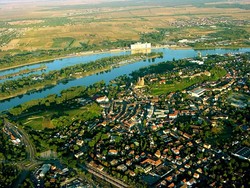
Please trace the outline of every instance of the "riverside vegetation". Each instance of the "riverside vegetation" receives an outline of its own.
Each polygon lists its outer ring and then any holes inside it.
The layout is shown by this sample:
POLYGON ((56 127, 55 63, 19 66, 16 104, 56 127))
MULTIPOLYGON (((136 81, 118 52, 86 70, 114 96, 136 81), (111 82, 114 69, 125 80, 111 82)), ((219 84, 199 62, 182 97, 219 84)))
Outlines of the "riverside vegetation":
POLYGON ((66 67, 60 70, 51 71, 48 73, 42 73, 42 75, 32 75, 14 80, 9 80, 2 83, 0 85, 1 90, 0 97, 1 100, 10 98, 36 90, 40 90, 47 87, 58 84, 60 82, 78 78, 110 70, 116 67, 122 66, 122 65, 142 60, 149 58, 149 59, 153 58, 162 57, 162 53, 156 53, 152 52, 152 53, 145 55, 142 54, 126 55, 102 58, 93 62, 66 67))
MULTIPOLYGON (((249 185, 249 162, 237 158, 230 154, 240 146, 250 147, 248 132, 242 127, 249 126, 248 106, 243 108, 237 108, 233 106, 228 98, 236 93, 241 93, 240 100, 249 101, 249 89, 250 83, 248 79, 249 61, 250 53, 232 55, 209 55, 202 66, 185 59, 165 62, 140 69, 129 76, 123 76, 116 78, 110 85, 102 81, 87 87, 75 87, 62 91, 60 95, 51 95, 46 98, 30 101, 12 109, 6 115, 25 129, 29 134, 39 153, 49 150, 56 151, 59 158, 72 168, 78 168, 85 163, 90 164, 94 163, 102 166, 104 171, 116 178, 121 179, 133 187, 146 186, 145 176, 151 175, 143 170, 142 161, 148 158, 157 159, 164 163, 165 170, 174 169, 169 175, 175 176, 176 171, 184 170, 184 165, 189 164, 189 170, 182 171, 173 180, 175 184, 180 184, 184 177, 188 180, 193 179, 193 173, 199 168, 203 172, 195 172, 200 174, 200 182, 196 181, 197 186, 204 187, 215 182, 216 185, 224 185, 225 181, 237 185, 249 185), (148 110, 151 104, 156 109, 168 109, 170 114, 176 110, 180 111, 196 112, 192 115, 180 115, 175 119, 169 119, 166 113, 163 118, 154 115, 150 118, 141 114, 149 114, 148 110), (157 85, 158 89, 165 89, 165 85, 169 85, 168 81, 175 85, 186 82, 185 75, 191 80, 196 80, 195 84, 177 90, 173 87, 164 93, 151 95, 158 82, 164 79, 168 82, 157 85), (186 92, 198 87, 208 88, 202 97, 192 97, 186 92), (127 118, 135 113, 137 114, 136 119, 137 123, 129 130, 126 125, 121 125, 121 121, 125 123, 127 118), (178 149, 182 161, 186 159, 185 163, 176 165, 173 147, 178 149), (145 87, 138 89, 134 87, 137 83, 138 77, 145 77, 145 87), (120 171, 117 166, 128 161, 133 162, 128 167, 128 171, 120 171), (111 100, 107 103, 100 104, 96 102, 96 98, 105 95, 111 100), (233 79, 234 83, 222 92, 217 90, 231 82, 233 79), (119 151, 117 155, 111 155, 108 148, 114 148, 119 151), (117 164, 113 164, 114 160, 119 160, 119 158, 125 158, 117 164), (210 76, 203 76, 204 71, 211 72, 210 76), (162 154, 162 158, 155 154, 158 149, 162 154), (83 153, 77 160, 74 154, 83 153), (76 144, 78 140, 83 140, 83 145, 76 144), (129 171, 133 171, 136 175, 130 176, 129 171), (203 146, 210 144, 211 149, 203 146), (211 121, 216 121, 217 125, 213 125, 211 121), (134 161, 136 155, 141 156, 134 161), (213 99, 218 96, 217 102, 213 99), (152 128, 159 124, 157 129, 152 128), (237 140, 238 144, 234 144, 237 140)), ((152 167, 152 172, 160 168, 161 165, 152 167)))

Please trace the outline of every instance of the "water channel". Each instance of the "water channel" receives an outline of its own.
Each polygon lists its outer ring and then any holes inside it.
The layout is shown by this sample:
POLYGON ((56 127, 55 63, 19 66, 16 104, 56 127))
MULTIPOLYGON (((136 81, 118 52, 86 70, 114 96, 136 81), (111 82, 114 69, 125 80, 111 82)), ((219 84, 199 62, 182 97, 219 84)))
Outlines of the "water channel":
MULTIPOLYGON (((92 75, 82 78, 74 80, 69 81, 66 83, 60 83, 56 86, 39 91, 6 100, 0 102, 0 111, 7 110, 15 106, 19 105, 28 101, 45 97, 51 94, 59 94, 62 90, 67 89, 74 86, 88 86, 96 82, 103 80, 108 83, 112 80, 117 77, 125 74, 129 75, 130 73, 143 67, 147 66, 161 62, 175 59, 190 58, 197 56, 197 51, 190 49, 183 49, 179 50, 164 48, 158 49, 153 49, 152 52, 163 52, 164 57, 155 59, 155 61, 148 60, 136 62, 132 64, 128 64, 118 68, 113 69, 107 72, 92 75)), ((130 51, 122 51, 124 52, 105 53, 88 55, 79 57, 81 56, 67 58, 45 63, 30 65, 18 68, 2 71, 0 72, 0 76, 17 72, 24 69, 31 69, 40 67, 42 65, 46 65, 47 69, 44 71, 47 72, 54 70, 58 70, 64 67, 75 65, 75 64, 86 63, 105 57, 130 54, 130 51)), ((220 54, 231 53, 250 52, 250 48, 242 48, 237 50, 233 49, 224 49, 204 50, 200 51, 203 56, 209 54, 220 54)), ((42 74, 42 71, 38 71, 31 74, 42 74)), ((18 76, 10 79, 16 79, 20 76, 18 76)), ((4 79, 0 81, 2 82, 9 79, 4 79)))

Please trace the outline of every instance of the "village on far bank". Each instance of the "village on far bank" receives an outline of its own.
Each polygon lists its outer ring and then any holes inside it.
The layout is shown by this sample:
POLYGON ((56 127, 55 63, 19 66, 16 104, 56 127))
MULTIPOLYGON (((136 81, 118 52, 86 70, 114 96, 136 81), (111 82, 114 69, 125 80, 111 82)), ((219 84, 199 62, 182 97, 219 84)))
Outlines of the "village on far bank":
MULTIPOLYGON (((32 136, 32 142, 36 143, 37 149, 40 154, 46 147, 41 144, 42 139, 52 145, 48 148, 57 154, 49 154, 56 158, 65 158, 57 165, 49 162, 42 165, 33 172, 35 187, 58 185, 67 187, 90 185, 90 179, 95 178, 99 181, 118 187, 217 187, 229 185, 249 187, 250 140, 249 136, 250 124, 249 110, 250 98, 250 85, 249 78, 250 74, 249 53, 202 56, 199 52, 197 57, 165 62, 135 71, 129 76, 123 76, 116 78, 109 86, 102 82, 94 87, 90 86, 85 90, 87 94, 83 97, 78 96, 63 101, 63 108, 90 110, 79 115, 71 116, 64 113, 59 114, 52 119, 53 123, 64 126, 56 126, 52 129, 46 129, 46 133, 42 134, 41 131, 36 131, 26 128, 27 132, 32 136), (83 180, 77 176, 76 168, 83 173, 91 177, 87 180, 83 180)), ((15 145, 21 145, 23 140, 6 125, 3 129, 15 145)))

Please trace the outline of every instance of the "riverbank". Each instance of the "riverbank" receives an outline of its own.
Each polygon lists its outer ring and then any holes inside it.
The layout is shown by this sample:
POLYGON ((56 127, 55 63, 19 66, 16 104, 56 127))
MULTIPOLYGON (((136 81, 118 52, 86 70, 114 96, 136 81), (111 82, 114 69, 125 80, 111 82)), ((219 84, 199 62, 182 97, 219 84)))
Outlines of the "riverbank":
MULTIPOLYGON (((12 98, 8 100, 0 101, 0 112, 13 108, 15 106, 20 105, 29 101, 46 97, 49 95, 58 94, 59 96, 61 91, 77 86, 87 86, 92 85, 95 83, 103 80, 107 85, 111 81, 120 76, 125 75, 130 75, 134 71, 138 70, 141 68, 160 63, 166 61, 172 61, 174 57, 175 60, 188 58, 197 56, 197 51, 192 49, 182 50, 174 50, 167 47, 153 50, 155 53, 159 52, 163 52, 163 59, 157 58, 153 61, 141 61, 122 66, 118 68, 113 68, 112 70, 103 72, 98 74, 95 74, 81 78, 72 80, 52 86, 43 90, 37 91, 27 94, 20 95, 12 98)), ((228 50, 219 49, 202 51, 201 52, 203 56, 217 54, 239 53, 243 53, 250 52, 250 48, 241 48, 237 51, 228 49, 228 50)), ((101 58, 93 58, 90 54, 90 58, 87 56, 83 58, 79 57, 72 59, 73 65, 82 64, 81 62, 89 62, 93 60, 97 60, 101 58)), ((66 68, 69 64, 67 59, 63 59, 62 61, 56 61, 52 63, 52 67, 59 67, 54 71, 58 71, 61 67, 66 68)), ((106 58, 110 56, 116 54, 110 52, 105 56, 100 56, 106 58)), ((14 92, 10 92, 10 95, 15 94, 14 92)), ((128 52, 124 53, 124 54, 128 55, 128 52)), ((52 84, 50 82, 48 85, 52 84)), ((123 53, 119 54, 122 55, 123 53)), ((97 56, 99 55, 92 55, 97 56)))
MULTIPOLYGON (((90 51, 82 52, 71 54, 64 56, 52 58, 41 60, 36 61, 28 63, 26 63, 19 65, 12 66, 8 67, 0 68, 0 72, 1 71, 9 70, 26 66, 38 64, 50 62, 52 61, 59 60, 76 57, 86 56, 91 55, 95 55, 107 53, 116 53, 127 52, 131 52, 131 49, 127 48, 125 49, 113 49, 109 50, 95 51, 90 51)), ((155 46, 151 48, 152 50, 155 49, 160 49, 167 48, 176 50, 189 49, 193 49, 190 47, 182 47, 174 46, 174 47, 166 45, 161 45, 163 46, 155 46)))
POLYGON ((28 69, 22 70, 16 73, 7 74, 7 75, 0 76, 0 79, 5 79, 13 77, 20 76, 22 75, 31 73, 37 71, 42 71, 47 69, 47 66, 40 66, 40 67, 32 69, 28 69))
MULTIPOLYGON (((33 62, 17 65, 1 68, 0 67, 0 71, 10 70, 13 69, 31 65, 49 62, 57 60, 60 60, 68 58, 78 57, 91 55, 95 55, 107 53, 115 53, 126 52, 130 51, 131 53, 131 49, 127 48, 123 48, 125 49, 109 49, 98 51, 88 51, 80 52, 72 54, 65 55, 52 58, 38 60, 33 62)), ((249 48, 249 46, 227 46, 209 47, 200 48, 185 46, 179 46, 171 45, 173 46, 167 45, 162 45, 160 46, 154 46, 150 49, 152 50, 157 49, 166 49, 179 50, 183 50, 192 49, 197 51, 199 50, 203 51, 202 50, 229 49, 236 49, 234 50, 245 48, 249 48)))
MULTIPOLYGON (((143 56, 139 54, 135 55, 120 56, 116 56, 117 59, 115 59, 111 61, 106 58, 101 59, 91 63, 91 65, 85 64, 81 65, 84 67, 79 67, 75 69, 72 67, 76 67, 76 64, 75 66, 71 66, 71 69, 67 69, 71 71, 69 78, 68 76, 63 73, 59 74, 59 70, 58 73, 54 72, 53 75, 57 75, 55 79, 51 80, 43 80, 43 82, 39 81, 38 85, 37 82, 32 83, 33 87, 28 87, 17 88, 14 93, 14 91, 11 92, 16 94, 1 93, 2 96, 0 96, 0 101, 6 100, 26 94, 39 91, 47 88, 48 87, 52 87, 60 83, 68 82, 68 81, 81 78, 111 70, 114 68, 116 68, 139 61, 141 61, 150 58, 148 59, 153 59, 159 57, 163 56, 162 55, 161 53, 153 53, 148 56, 149 55, 143 55, 143 56), (101 67, 97 66, 100 68, 95 67, 95 63, 98 62, 105 63, 105 61, 110 62, 105 65, 103 64, 101 67), (95 68, 94 69, 92 68, 88 69, 88 67, 92 67, 92 63, 95 68)), ((29 83, 31 81, 29 80, 25 80, 29 83)), ((32 78, 33 82, 36 79, 32 78)))
POLYGON ((12 66, 3 68, 0 68, 0 71, 2 71, 18 68, 22 67, 36 64, 45 63, 53 61, 58 60, 69 58, 85 56, 90 55, 94 55, 106 53, 116 53, 130 51, 129 49, 124 50, 120 49, 115 50, 99 51, 91 51, 83 52, 72 54, 71 54, 64 56, 58 57, 42 60, 32 62, 19 65, 12 66))

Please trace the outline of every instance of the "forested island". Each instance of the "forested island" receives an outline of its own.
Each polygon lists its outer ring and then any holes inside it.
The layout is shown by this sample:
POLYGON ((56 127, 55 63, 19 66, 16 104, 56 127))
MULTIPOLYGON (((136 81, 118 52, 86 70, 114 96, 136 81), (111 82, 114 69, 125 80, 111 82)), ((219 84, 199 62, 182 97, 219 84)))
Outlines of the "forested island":
POLYGON ((118 67, 141 60, 159 58, 157 57, 162 57, 162 53, 157 53, 151 52, 153 53, 145 54, 124 55, 120 56, 108 57, 97 60, 93 62, 79 64, 77 65, 69 66, 59 70, 50 71, 49 73, 42 73, 42 75, 32 75, 14 80, 10 80, 0 83, 1 92, 0 95, 0 100, 8 99, 16 96, 24 94, 31 91, 40 90, 44 88, 49 87, 56 85, 60 82, 79 78, 109 70, 118 67))
POLYGON ((0 76, 0 79, 12 78, 18 76, 20 76, 31 73, 38 71, 42 71, 46 70, 47 67, 43 65, 37 68, 29 69, 27 69, 21 70, 15 73, 11 73, 6 75, 0 76))

